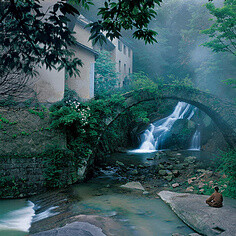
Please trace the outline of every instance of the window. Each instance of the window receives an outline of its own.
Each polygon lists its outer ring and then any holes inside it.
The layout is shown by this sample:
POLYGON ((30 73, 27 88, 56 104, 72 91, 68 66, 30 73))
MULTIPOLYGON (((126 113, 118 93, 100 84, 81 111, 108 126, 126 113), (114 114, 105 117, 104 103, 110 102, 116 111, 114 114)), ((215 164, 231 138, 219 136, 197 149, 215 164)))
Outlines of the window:
POLYGON ((129 67, 129 75, 131 73, 131 69, 129 67))
POLYGON ((126 56, 126 45, 124 45, 124 53, 126 56))
POLYGON ((119 72, 121 72, 121 61, 119 61, 119 72))
POLYGON ((124 72, 126 75, 126 64, 124 64, 124 72))
POLYGON ((121 41, 118 41, 118 50, 121 51, 122 51, 122 45, 121 41))
POLYGON ((128 57, 132 56, 131 55, 131 51, 129 47, 128 49, 128 57))

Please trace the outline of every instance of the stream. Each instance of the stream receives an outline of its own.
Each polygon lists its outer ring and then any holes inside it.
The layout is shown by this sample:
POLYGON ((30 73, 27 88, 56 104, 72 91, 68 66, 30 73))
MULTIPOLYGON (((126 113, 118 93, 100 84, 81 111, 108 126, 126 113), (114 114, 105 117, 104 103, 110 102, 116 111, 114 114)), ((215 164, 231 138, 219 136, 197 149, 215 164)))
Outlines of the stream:
POLYGON ((104 163, 99 167, 94 169, 93 178, 84 183, 75 184, 66 188, 47 192, 27 199, 7 200, 0 200, 0 236, 19 236, 31 234, 63 226, 77 220, 87 222, 97 222, 97 224, 102 224, 102 228, 106 230, 108 235, 147 236, 169 236, 175 233, 186 235, 195 232, 182 222, 162 200, 158 197, 156 188, 163 189, 169 186, 167 181, 160 180, 156 171, 159 164, 168 162, 168 156, 174 158, 176 163, 182 163, 186 157, 193 156, 197 159, 198 165, 193 168, 199 168, 210 167, 210 154, 200 151, 200 132, 197 128, 191 140, 189 150, 182 151, 181 153, 174 152, 168 154, 169 151, 160 151, 165 146, 164 143, 174 123, 179 119, 184 119, 191 120, 197 108, 183 102, 178 102, 174 110, 169 116, 150 125, 141 137, 141 143, 138 149, 129 151, 124 153, 115 153, 106 157, 104 163), (132 181, 143 181, 144 184, 149 182, 149 188, 147 185, 145 191, 123 188, 120 186, 132 181), (161 152, 157 155, 163 157, 155 158, 158 150, 161 152), (149 189, 153 191, 148 193, 149 189))
MULTIPOLYGON (((0 236, 15 236, 28 235, 27 232, 34 233, 62 226, 73 221, 72 218, 79 215, 107 217, 119 222, 120 228, 114 229, 115 235, 120 235, 149 236, 155 235, 168 236, 174 233, 179 233, 185 235, 195 232, 178 218, 164 202, 155 195, 144 195, 142 191, 121 188, 120 186, 128 182, 127 179, 117 174, 117 169, 112 164, 118 160, 122 162, 126 165, 140 165, 148 162, 152 166, 157 165, 159 161, 149 160, 155 153, 116 153, 108 157, 106 166, 98 169, 94 177, 85 183, 75 184, 67 188, 48 192, 32 197, 27 200, 23 199, 11 200, 0 200, 0 236), (121 235, 122 230, 125 230, 121 235)), ((198 152, 184 151, 186 156, 194 153, 202 163, 203 166, 205 158, 203 152, 198 152)))

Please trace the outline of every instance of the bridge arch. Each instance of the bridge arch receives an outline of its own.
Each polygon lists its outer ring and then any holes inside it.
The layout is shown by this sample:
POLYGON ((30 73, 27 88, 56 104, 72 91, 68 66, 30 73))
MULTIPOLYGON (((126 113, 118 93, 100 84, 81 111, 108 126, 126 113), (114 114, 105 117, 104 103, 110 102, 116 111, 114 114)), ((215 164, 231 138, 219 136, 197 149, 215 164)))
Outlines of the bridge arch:
POLYGON ((230 148, 236 149, 236 105, 228 101, 222 100, 215 96, 209 93, 190 87, 180 87, 168 85, 160 86, 155 89, 141 89, 137 91, 130 92, 123 95, 126 99, 126 105, 127 109, 140 103, 160 99, 171 99, 185 102, 195 106, 206 113, 214 122, 216 124, 230 148))

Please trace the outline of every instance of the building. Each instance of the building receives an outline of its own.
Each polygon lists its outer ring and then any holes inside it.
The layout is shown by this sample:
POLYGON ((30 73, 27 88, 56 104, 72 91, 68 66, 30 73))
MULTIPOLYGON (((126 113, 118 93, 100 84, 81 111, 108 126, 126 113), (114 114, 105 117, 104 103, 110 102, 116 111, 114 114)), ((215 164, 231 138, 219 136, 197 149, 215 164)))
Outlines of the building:
POLYGON ((38 69, 39 74, 35 83, 34 84, 34 88, 38 95, 38 101, 45 103, 52 103, 63 99, 64 95, 65 86, 68 86, 69 89, 73 90, 77 93, 79 97, 85 100, 90 99, 94 97, 94 68, 95 60, 99 53, 93 49, 92 43, 89 39, 90 35, 90 30, 86 28, 87 22, 83 19, 76 19, 70 22, 72 23, 68 26, 75 31, 75 35, 77 43, 72 49, 75 51, 75 56, 82 60, 83 66, 79 68, 80 72, 80 76, 76 76, 70 77, 67 76, 65 70, 61 70, 59 73, 57 70, 48 70, 44 67, 38 69))
POLYGON ((126 82, 133 69, 133 53, 131 47, 122 39, 114 39, 113 41, 107 40, 107 44, 93 46, 91 41, 89 40, 90 34, 90 29, 85 27, 89 22, 85 17, 80 16, 77 18, 72 18, 69 26, 75 33, 77 44, 72 48, 75 52, 75 56, 82 60, 83 65, 80 69, 80 76, 76 76, 70 77, 66 76, 66 72, 62 70, 59 73, 56 69, 50 71, 43 67, 38 69, 39 75, 34 85, 34 88, 38 95, 38 101, 45 103, 52 103, 61 100, 64 95, 65 86, 77 93, 80 98, 87 100, 94 97, 94 68, 96 57, 99 55, 98 50, 106 50, 111 52, 112 58, 116 64, 116 69, 119 75, 119 86, 122 87, 126 82))
POLYGON ((67 78, 66 81, 65 81, 69 89, 76 91, 79 97, 86 100, 94 97, 94 68, 96 57, 100 54, 95 50, 94 49, 92 43, 93 42, 89 40, 90 35, 90 31, 89 28, 85 28, 88 22, 87 22, 85 18, 81 17, 75 20, 77 21, 72 22, 70 27, 72 27, 75 33, 76 40, 77 42, 76 47, 75 45, 73 49, 75 52, 75 56, 82 60, 83 65, 80 69, 80 76, 75 76, 67 78))
POLYGON ((102 45, 96 45, 94 46, 96 50, 105 50, 111 52, 112 58, 113 60, 116 64, 116 71, 118 72, 119 78, 119 87, 123 87, 129 78, 129 76, 133 71, 133 52, 131 48, 128 44, 124 39, 120 38, 121 39, 114 39, 113 41, 107 40, 107 43, 102 45))

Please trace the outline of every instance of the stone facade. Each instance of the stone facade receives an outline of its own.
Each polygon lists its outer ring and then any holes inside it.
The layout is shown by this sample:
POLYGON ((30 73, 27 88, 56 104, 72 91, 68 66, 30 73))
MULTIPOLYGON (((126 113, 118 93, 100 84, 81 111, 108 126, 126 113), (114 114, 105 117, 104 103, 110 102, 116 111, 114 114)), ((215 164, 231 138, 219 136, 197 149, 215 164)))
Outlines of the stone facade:
POLYGON ((21 156, 26 155, 38 154, 43 152, 49 149, 50 147, 57 146, 61 148, 66 148, 66 139, 65 135, 61 132, 51 129, 50 130, 49 116, 48 112, 42 110, 28 109, 30 108, 22 109, 14 109, 0 108, 0 116, 2 117, 0 132, 0 157, 8 156, 21 155, 21 156))
MULTIPOLYGON (((47 169, 47 166, 44 161, 44 158, 0 158, 0 177, 1 175, 0 184, 0 198, 7 198, 24 197, 29 196, 40 193, 46 190, 47 182, 47 177, 46 173, 47 169)), ((61 186, 65 186, 73 183, 78 180, 77 175, 77 169, 70 163, 67 162, 64 167, 59 179, 61 186)))

